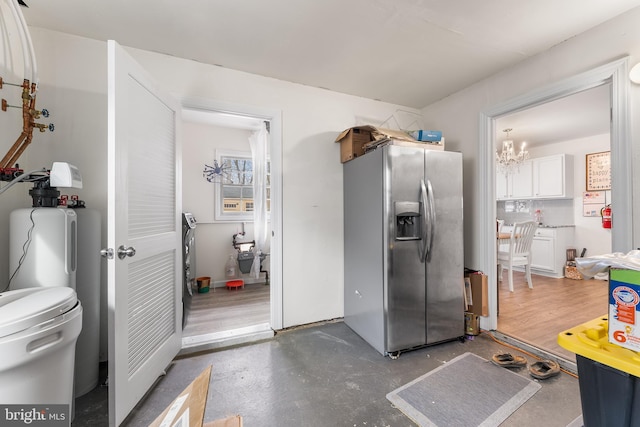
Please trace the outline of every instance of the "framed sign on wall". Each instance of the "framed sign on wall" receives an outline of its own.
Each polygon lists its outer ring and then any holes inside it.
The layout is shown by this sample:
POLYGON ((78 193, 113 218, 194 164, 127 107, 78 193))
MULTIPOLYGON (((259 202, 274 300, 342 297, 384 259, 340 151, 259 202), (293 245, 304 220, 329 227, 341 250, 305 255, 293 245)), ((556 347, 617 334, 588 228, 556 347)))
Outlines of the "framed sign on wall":
POLYGON ((592 191, 611 190, 611 172, 610 151, 604 152, 586 154, 586 191, 592 191))

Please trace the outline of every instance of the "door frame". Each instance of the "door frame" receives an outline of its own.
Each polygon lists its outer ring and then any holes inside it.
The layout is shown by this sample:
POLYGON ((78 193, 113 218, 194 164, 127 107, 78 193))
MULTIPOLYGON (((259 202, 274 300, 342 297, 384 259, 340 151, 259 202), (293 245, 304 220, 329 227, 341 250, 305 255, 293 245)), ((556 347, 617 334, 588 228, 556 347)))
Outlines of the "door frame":
MULTIPOLYGON (((480 240, 480 247, 489 248, 481 255, 480 262, 481 270, 489 272, 495 270, 496 258, 495 221, 496 216, 495 163, 495 121, 500 117, 606 84, 610 84, 611 129, 610 134, 611 143, 612 201, 616 208, 616 225, 612 230, 612 251, 625 253, 633 248, 633 205, 631 181, 632 175, 632 145, 630 129, 630 116, 629 99, 630 85, 628 77, 629 58, 628 56, 553 84, 542 87, 524 95, 516 97, 486 109, 479 114, 478 165, 479 176, 477 192, 480 196, 479 211, 481 228, 477 234, 480 240)), ((494 331, 497 327, 497 306, 498 294, 495 274, 489 274, 489 317, 481 317, 481 328, 494 331)))
POLYGON ((282 264, 283 260, 282 238, 283 234, 282 195, 282 116, 281 110, 249 106, 203 98, 186 97, 181 100, 182 108, 250 117, 270 121, 270 152, 271 174, 271 210, 270 219, 272 232, 269 257, 270 261, 270 325, 272 329, 278 330, 283 328, 282 264))

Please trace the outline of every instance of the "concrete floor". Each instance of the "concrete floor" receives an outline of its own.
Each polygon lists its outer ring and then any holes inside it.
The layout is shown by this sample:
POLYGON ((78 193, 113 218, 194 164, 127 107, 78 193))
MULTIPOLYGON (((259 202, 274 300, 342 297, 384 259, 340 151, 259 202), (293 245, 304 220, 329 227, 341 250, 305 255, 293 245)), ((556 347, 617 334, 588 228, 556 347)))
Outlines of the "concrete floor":
MULTIPOLYGON (((209 421, 237 414, 242 415, 245 426, 350 426, 415 426, 412 422, 386 400, 386 394, 463 353, 471 352, 489 360, 494 353, 507 351, 525 356, 532 364, 535 358, 505 347, 483 334, 465 342, 455 341, 404 353, 396 360, 381 356, 342 322, 337 321, 279 332, 272 340, 177 359, 144 400, 136 407, 123 425, 135 427, 148 426, 197 375, 208 366, 213 365, 205 421, 209 421)), ((504 422, 502 426, 531 426, 564 427, 574 422, 581 413, 578 379, 562 372, 557 376, 540 382, 543 387, 504 422)), ((99 387, 77 400, 73 427, 92 427, 107 426, 107 387, 99 387)), ((526 368, 515 372, 530 377, 526 368)))

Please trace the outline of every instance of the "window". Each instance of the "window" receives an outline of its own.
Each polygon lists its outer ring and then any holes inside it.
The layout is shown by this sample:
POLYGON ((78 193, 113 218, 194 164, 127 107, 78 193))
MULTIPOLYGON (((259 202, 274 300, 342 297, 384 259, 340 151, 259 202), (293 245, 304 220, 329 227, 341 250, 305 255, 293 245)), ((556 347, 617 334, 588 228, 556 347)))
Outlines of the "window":
MULTIPOLYGON (((217 192, 216 197, 215 219, 219 221, 252 221, 254 204, 253 195, 253 162, 250 152, 217 152, 217 160, 223 171, 219 186, 215 187, 217 192)), ((270 162, 267 160, 266 183, 266 199, 267 212, 270 213, 270 162)))

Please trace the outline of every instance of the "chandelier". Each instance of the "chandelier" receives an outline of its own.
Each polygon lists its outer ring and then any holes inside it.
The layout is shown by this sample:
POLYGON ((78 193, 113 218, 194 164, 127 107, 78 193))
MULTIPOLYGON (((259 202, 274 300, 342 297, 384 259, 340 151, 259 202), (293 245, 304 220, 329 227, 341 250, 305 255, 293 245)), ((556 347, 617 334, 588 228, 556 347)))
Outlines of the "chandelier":
POLYGON ((522 144, 519 152, 517 154, 514 150, 513 141, 509 139, 509 133, 513 130, 511 128, 503 130, 507 135, 507 139, 502 142, 502 152, 496 152, 496 162, 498 171, 506 175, 516 173, 519 169, 521 163, 529 158, 528 151, 525 150, 526 143, 524 141, 522 144))

